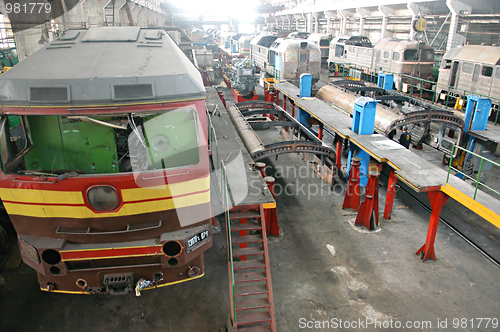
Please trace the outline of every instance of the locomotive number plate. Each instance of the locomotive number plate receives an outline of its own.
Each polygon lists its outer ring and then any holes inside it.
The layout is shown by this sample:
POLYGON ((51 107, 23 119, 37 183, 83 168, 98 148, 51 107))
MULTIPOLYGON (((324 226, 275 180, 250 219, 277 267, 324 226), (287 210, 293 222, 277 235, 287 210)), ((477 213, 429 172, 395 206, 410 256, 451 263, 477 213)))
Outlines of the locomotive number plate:
POLYGON ((198 243, 201 242, 209 237, 209 230, 205 230, 192 237, 187 241, 187 248, 189 249, 191 248, 198 243))

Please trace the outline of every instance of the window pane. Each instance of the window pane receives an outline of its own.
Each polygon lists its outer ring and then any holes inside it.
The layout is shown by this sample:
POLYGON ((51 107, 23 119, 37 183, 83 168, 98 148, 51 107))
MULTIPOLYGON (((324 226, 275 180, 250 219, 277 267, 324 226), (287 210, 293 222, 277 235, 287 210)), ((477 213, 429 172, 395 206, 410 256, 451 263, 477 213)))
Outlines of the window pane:
POLYGON ((464 62, 462 68, 462 72, 470 74, 472 73, 473 67, 472 63, 464 62))
POLYGON ((418 60, 417 57, 417 50, 405 50, 404 53, 404 60, 409 61, 413 61, 418 60))
POLYGON ((487 77, 491 77, 493 72, 493 67, 487 66, 483 66, 482 69, 482 75, 487 77))

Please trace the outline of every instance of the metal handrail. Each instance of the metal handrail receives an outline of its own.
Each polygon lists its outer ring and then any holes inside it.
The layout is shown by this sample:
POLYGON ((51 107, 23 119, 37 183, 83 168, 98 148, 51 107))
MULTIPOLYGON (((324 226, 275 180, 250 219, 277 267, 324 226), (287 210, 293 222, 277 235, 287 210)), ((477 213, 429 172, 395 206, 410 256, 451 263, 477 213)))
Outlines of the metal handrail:
MULTIPOLYGON (((456 149, 460 149, 466 153, 481 159, 479 171, 476 179, 470 176, 456 168, 452 166, 453 158, 450 158, 449 165, 448 173, 446 182, 448 184, 451 170, 457 171, 456 172, 461 174, 471 180, 475 182, 475 188, 474 195, 473 199, 476 200, 477 192, 480 184, 481 185, 490 190, 496 194, 500 196, 500 192, 497 191, 487 185, 480 182, 481 175, 484 161, 490 162, 493 165, 500 167, 500 164, 479 155, 462 147, 455 145, 452 150, 454 156, 456 149)), ((465 161, 465 156, 464 159, 465 161)))
POLYGON ((231 276, 230 281, 230 290, 231 308, 232 322, 235 322, 236 316, 236 298, 235 293, 234 270, 234 265, 232 249, 231 229, 229 212, 230 208, 227 175, 226 168, 224 163, 221 159, 220 164, 221 177, 222 197, 222 201, 223 209, 225 216, 227 231, 227 244, 228 252, 229 272, 231 276))

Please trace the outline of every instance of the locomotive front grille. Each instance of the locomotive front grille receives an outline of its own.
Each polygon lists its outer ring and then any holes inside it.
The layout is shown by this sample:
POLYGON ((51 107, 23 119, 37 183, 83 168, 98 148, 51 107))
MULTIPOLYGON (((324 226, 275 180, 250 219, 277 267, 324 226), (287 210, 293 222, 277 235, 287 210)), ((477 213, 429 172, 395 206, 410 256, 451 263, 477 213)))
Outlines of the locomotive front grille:
POLYGON ((161 266, 162 262, 160 256, 145 256, 143 257, 128 257, 122 258, 102 259, 98 259, 75 261, 67 261, 65 262, 68 272, 84 271, 89 270, 101 270, 108 269, 125 268, 129 268, 151 266, 161 266))

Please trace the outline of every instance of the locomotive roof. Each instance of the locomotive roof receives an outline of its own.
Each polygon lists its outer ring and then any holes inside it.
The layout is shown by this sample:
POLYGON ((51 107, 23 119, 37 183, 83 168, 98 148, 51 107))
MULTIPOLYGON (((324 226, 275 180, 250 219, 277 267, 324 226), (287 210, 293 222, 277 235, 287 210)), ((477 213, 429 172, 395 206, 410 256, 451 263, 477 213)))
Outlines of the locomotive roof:
POLYGON ((21 105, 39 104, 52 105, 70 105, 127 103, 152 101, 196 99, 203 98, 205 91, 200 73, 166 32, 159 29, 142 29, 138 27, 93 27, 89 29, 68 30, 57 39, 15 66, 10 70, 0 76, 0 104, 21 105))
POLYGON ((374 48, 379 49, 391 51, 399 51, 407 49, 416 49, 417 47, 421 49, 434 49, 429 45, 424 43, 420 43, 416 41, 405 40, 401 39, 381 39, 375 44, 374 48))
POLYGON ((331 44, 341 44, 357 46, 370 47, 372 47, 372 44, 369 38, 365 36, 339 36, 332 39, 331 44))
POLYGON ((314 41, 324 40, 328 40, 330 39, 330 35, 326 34, 314 33, 307 38, 307 40, 314 41))
POLYGON ((294 39, 286 38, 279 38, 275 40, 275 41, 271 46, 270 48, 276 51, 285 51, 289 49, 299 49, 303 48, 304 43, 307 44, 305 48, 306 49, 314 49, 319 51, 320 50, 318 46, 314 43, 305 39, 298 38, 294 39))
POLYGON ((254 37, 251 41, 251 45, 257 45, 265 47, 270 47, 270 45, 279 37, 276 35, 270 34, 267 34, 263 35, 258 35, 254 37))
POLYGON ((468 45, 464 46, 450 49, 443 58, 450 59, 469 60, 475 62, 479 62, 494 65, 500 65, 500 47, 495 46, 479 45, 468 45))

